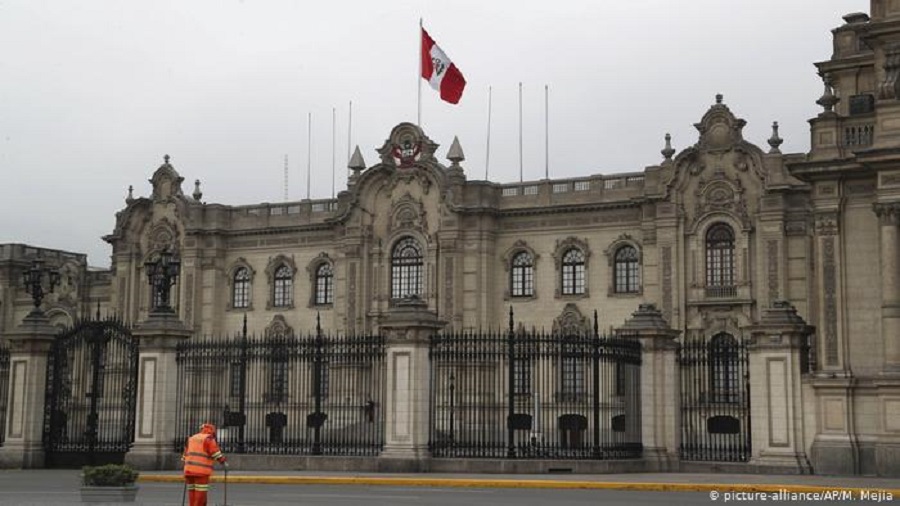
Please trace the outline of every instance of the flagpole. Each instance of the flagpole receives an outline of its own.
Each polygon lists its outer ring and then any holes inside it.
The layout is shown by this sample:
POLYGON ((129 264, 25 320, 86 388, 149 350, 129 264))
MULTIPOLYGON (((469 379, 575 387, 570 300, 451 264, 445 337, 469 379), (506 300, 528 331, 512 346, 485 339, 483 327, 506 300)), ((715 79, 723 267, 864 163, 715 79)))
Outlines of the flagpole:
POLYGON ((545 179, 549 179, 549 90, 548 85, 545 84, 545 179))
POLYGON ((488 180, 488 176, 490 156, 490 145, 491 123, 492 95, 492 87, 489 85, 488 107, 487 124, 487 136, 486 157, 485 176, 485 180, 488 180))
POLYGON ((288 187, 289 168, 288 161, 288 156, 286 153, 284 156, 284 201, 287 202, 289 198, 288 187))
POLYGON ((519 153, 520 183, 523 182, 523 144, 522 121, 522 84, 523 83, 519 82, 518 94, 519 104, 519 153))
POLYGON ((311 182, 311 112, 308 112, 308 147, 307 180, 307 200, 310 200, 311 192, 310 188, 311 182))
POLYGON ((335 197, 335 189, 336 155, 336 109, 337 108, 333 107, 332 122, 332 189, 331 198, 334 199, 335 197))
MULTIPOLYGON (((347 145, 347 165, 349 166, 349 164, 351 153, 351 143, 352 121, 352 100, 349 101, 348 118, 347 145)), ((349 175, 349 167, 348 168, 348 177, 349 175)))
POLYGON ((417 42, 419 50, 417 81, 418 96, 417 103, 417 126, 421 127, 422 89, 422 71, 423 45, 422 41, 423 21, 420 16, 419 28, 417 42))

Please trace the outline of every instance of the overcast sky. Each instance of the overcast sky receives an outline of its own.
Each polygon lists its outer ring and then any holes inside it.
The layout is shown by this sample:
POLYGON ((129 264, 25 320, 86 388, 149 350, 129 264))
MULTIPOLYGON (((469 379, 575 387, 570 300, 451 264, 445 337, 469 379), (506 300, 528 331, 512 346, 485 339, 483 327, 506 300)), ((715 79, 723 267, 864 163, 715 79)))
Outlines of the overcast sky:
POLYGON ((111 249, 99 238, 111 231, 130 184, 138 197, 150 194, 149 178, 167 152, 185 181, 184 192, 190 195, 195 178, 202 180, 203 200, 232 205, 283 201, 285 154, 289 156, 289 199, 306 197, 307 113, 312 113, 312 198, 332 196, 332 108, 337 108, 337 190, 346 186, 348 102, 353 100, 352 145, 359 145, 369 166, 394 124, 416 120, 418 18, 469 81, 459 105, 444 104, 424 82, 422 128, 439 144, 441 160, 457 134, 467 158, 463 164, 470 179, 485 179, 488 86, 494 87, 489 179, 505 183, 519 180, 517 82, 524 86, 524 177, 535 181, 544 175, 544 85, 550 85, 550 177, 566 177, 634 171, 659 162, 664 133, 671 132, 677 151, 697 142, 696 123, 721 92, 734 114, 747 120, 745 138, 765 148, 772 120, 780 121, 784 152, 806 152, 810 146, 807 120, 817 114, 822 85, 811 63, 831 57, 831 29, 842 24, 842 14, 869 11, 867 0, 557 0, 553 1, 407 0, 302 2, 284 0, 146 1, 66 1, 0 0, 0 242, 17 242, 87 253, 92 266, 108 266, 111 249))

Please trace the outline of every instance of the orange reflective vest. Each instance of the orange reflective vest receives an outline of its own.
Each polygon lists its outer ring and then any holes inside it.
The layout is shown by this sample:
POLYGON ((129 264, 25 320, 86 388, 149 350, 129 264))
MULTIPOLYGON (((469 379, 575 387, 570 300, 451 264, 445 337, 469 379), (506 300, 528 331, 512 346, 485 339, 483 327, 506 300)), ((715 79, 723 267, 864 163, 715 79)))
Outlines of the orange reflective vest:
POLYGON ((213 474, 214 464, 216 460, 223 462, 225 459, 216 442, 211 434, 199 433, 189 437, 183 457, 184 463, 184 474, 198 476, 209 476, 213 474))

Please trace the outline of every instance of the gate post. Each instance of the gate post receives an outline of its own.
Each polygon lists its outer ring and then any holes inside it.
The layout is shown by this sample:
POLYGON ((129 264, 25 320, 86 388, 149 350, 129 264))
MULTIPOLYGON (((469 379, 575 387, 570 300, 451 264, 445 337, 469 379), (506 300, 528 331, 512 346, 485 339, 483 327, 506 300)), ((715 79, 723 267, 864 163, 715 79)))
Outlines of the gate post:
POLYGON ((51 326, 46 315, 40 311, 33 311, 23 319, 23 323, 8 335, 10 343, 10 372, 9 391, 4 444, 0 449, 0 468, 42 468, 45 463, 45 454, 43 446, 43 436, 48 354, 57 332, 56 328, 51 326))
POLYGON ((379 470, 401 472, 425 471, 425 459, 430 457, 428 446, 429 426, 429 396, 430 384, 429 338, 447 323, 438 319, 436 312, 427 309, 427 304, 416 296, 396 302, 379 326, 386 339, 386 380, 387 386, 385 412, 385 444, 381 454, 382 462, 379 470))
POLYGON ((643 457, 648 466, 647 471, 668 471, 677 469, 680 438, 680 382, 676 365, 677 344, 675 340, 679 332, 670 328, 655 304, 640 304, 638 309, 617 331, 618 337, 637 338, 641 344, 640 395, 641 436, 643 447, 643 457))
POLYGON ((750 464, 765 473, 811 473, 812 469, 804 450, 803 419, 803 404, 801 378, 807 337, 814 331, 797 313, 796 309, 787 301, 774 301, 771 308, 764 309, 760 324, 750 328, 752 337, 749 346, 751 445, 752 450, 750 464))
POLYGON ((174 313, 151 312, 148 318, 134 329, 132 333, 139 341, 139 354, 137 388, 137 407, 135 426, 135 441, 130 451, 126 454, 125 461, 139 469, 175 469, 180 463, 180 455, 173 446, 173 438, 176 433, 177 381, 176 346, 193 333, 184 326, 174 313))

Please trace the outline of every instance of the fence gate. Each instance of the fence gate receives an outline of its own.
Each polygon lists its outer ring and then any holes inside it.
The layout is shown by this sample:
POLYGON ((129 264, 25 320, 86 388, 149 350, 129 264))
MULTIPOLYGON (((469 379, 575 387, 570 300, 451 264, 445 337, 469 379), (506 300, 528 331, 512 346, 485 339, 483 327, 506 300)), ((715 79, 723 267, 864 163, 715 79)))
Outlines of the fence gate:
POLYGON ((83 320, 60 333, 51 348, 48 363, 47 390, 44 424, 44 443, 47 467, 75 467, 87 464, 120 463, 133 443, 134 435, 138 349, 137 341, 121 321, 111 318, 99 319, 83 320))
POLYGON ((6 431, 6 417, 8 402, 8 396, 10 376, 10 349, 0 341, 0 447, 3 444, 6 431))
POLYGON ((750 393, 747 343, 727 333, 719 333, 708 339, 691 339, 682 344, 679 352, 682 404, 682 442, 680 452, 682 460, 745 462, 749 460, 751 452, 750 435, 750 393))

